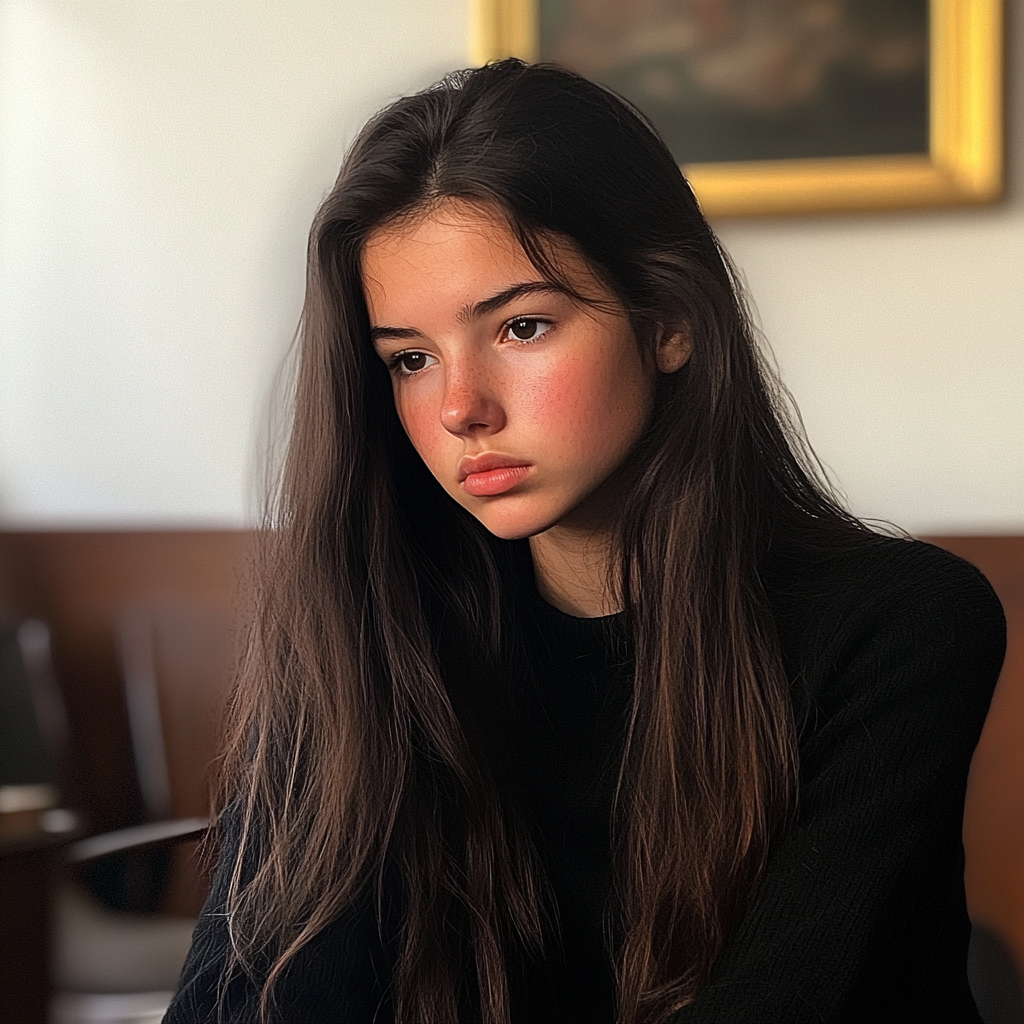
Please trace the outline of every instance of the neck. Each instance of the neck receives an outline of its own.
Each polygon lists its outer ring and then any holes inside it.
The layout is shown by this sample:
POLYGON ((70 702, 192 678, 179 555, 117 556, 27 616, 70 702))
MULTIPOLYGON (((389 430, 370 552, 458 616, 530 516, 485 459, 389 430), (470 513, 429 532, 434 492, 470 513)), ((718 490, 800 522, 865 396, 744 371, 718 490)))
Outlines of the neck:
POLYGON ((546 601, 561 611, 574 616, 590 618, 612 614, 621 610, 621 605, 610 583, 611 536, 609 532, 589 530, 576 530, 568 526, 558 525, 529 539, 538 592, 546 601))

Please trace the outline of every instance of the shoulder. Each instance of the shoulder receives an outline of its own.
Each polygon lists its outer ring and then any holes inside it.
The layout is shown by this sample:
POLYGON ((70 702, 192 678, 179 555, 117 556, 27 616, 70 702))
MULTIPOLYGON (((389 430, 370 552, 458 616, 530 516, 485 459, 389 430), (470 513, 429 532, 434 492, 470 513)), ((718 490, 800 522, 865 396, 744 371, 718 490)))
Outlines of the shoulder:
POLYGON ((1002 664, 1006 638, 1003 610, 990 584, 975 567, 944 550, 919 541, 869 535, 863 543, 777 575, 767 591, 788 673, 818 700, 830 693, 845 700, 867 687, 880 696, 894 686, 904 691, 926 686, 932 690, 953 689, 980 708, 986 709, 1002 664))
POLYGON ((966 600, 970 606, 981 606, 986 613, 1001 616, 1001 609, 989 583, 976 567, 945 550, 918 540, 867 534, 842 548, 813 558, 804 557, 774 570, 766 586, 770 601, 785 613, 789 604, 803 600, 856 607, 866 600, 882 601, 885 607, 911 606, 925 600, 955 601, 966 600))
POLYGON ((923 602, 937 602, 979 611, 983 615, 1003 620, 1001 607, 988 581, 976 567, 945 550, 918 540, 876 536, 863 546, 837 557, 821 566, 821 579, 844 591, 855 600, 882 600, 887 607, 900 608, 918 606, 923 602))
POLYGON ((814 641, 820 644, 841 635, 851 642, 901 620, 931 623, 935 629, 980 629, 979 641, 1001 646, 1005 640, 1005 622, 999 601, 984 575, 971 564, 944 550, 921 541, 870 535, 864 542, 793 568, 777 571, 765 586, 769 603, 782 633, 795 643, 814 641))

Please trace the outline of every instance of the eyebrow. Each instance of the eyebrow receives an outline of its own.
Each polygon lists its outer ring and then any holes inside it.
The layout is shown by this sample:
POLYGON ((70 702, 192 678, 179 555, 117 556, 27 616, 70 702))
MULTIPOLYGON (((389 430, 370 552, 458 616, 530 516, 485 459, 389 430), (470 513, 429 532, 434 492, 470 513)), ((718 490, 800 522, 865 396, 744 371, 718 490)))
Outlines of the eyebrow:
MULTIPOLYGON (((495 311, 517 299, 529 295, 543 293, 568 294, 567 290, 551 282, 545 281, 532 281, 515 284, 490 297, 473 304, 462 307, 457 314, 458 322, 465 324, 495 311)), ((406 340, 422 337, 421 332, 409 327, 376 326, 370 328, 370 339, 374 342, 387 339, 398 340, 406 340)))

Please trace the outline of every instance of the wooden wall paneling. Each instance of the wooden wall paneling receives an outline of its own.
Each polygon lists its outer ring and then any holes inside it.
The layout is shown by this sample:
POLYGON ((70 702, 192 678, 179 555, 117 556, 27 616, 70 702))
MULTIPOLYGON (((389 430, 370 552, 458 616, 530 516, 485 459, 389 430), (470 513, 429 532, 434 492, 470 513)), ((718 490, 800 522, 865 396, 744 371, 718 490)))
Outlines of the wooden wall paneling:
POLYGON ((1024 536, 980 536, 976 537, 933 537, 928 539, 973 563, 987 576, 1003 603, 1008 629, 1007 655, 982 736, 973 760, 965 815, 964 836, 967 859, 966 883, 971 917, 992 927, 1010 946, 1024 970, 1024 536))
MULTIPOLYGON (((213 720, 230 681, 231 640, 242 601, 241 584, 247 571, 252 535, 247 531, 142 531, 0 532, 0 612, 10 618, 40 617, 51 625, 55 667, 64 691, 74 738, 84 771, 90 824, 96 832, 138 823, 145 815, 134 772, 116 635, 118 621, 127 608, 157 609, 160 668, 176 673, 175 684, 186 700, 172 700, 164 710, 172 724, 169 747, 189 767, 173 781, 183 789, 182 812, 206 813, 206 770, 215 753, 217 725, 213 720), (173 640, 174 626, 190 622, 185 647, 173 640)), ((194 906, 196 886, 172 880, 172 885, 194 893, 186 902, 194 906)), ((174 854, 179 861, 192 857, 188 848, 174 854)), ((194 867, 185 867, 184 874, 195 877, 194 867)))
MULTIPOLYGON (((220 747, 224 711, 236 665, 239 624, 235 608, 178 604, 148 607, 152 625, 154 665, 158 686, 171 797, 170 815, 177 818, 204 816, 210 812, 215 756, 220 747)), ((168 912, 196 916, 207 893, 209 865, 202 862, 199 843, 178 844, 173 850, 169 882, 162 907, 168 912)))

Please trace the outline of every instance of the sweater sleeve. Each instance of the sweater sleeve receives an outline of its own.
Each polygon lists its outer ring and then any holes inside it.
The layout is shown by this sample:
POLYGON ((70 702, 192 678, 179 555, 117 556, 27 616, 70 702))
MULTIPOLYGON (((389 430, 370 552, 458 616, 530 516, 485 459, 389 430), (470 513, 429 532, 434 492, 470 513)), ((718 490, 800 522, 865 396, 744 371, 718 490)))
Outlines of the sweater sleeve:
POLYGON ((222 1020, 226 1022, 259 1019, 258 994, 249 980, 239 975, 223 993, 220 988, 230 946, 225 908, 232 867, 238 852, 238 833, 237 812, 230 806, 222 816, 218 824, 221 849, 211 888, 193 934, 191 946, 183 968, 176 994, 163 1020, 163 1024, 204 1024, 222 1020))
MULTIPOLYGON (((367 898, 346 910, 299 951, 276 985, 268 1020, 272 1024, 310 1022, 318 1024, 386 1024, 394 1019, 389 994, 390 956, 384 950, 372 899, 367 898)), ((260 981, 237 971, 229 979, 224 976, 230 945, 226 904, 231 875, 238 853, 240 828, 234 804, 226 810, 220 822, 221 852, 210 892, 199 919, 174 998, 163 1020, 163 1024, 256 1024, 263 1019, 260 1010, 260 981)))
POLYGON ((811 697, 801 745, 801 791, 798 822, 778 840, 744 917, 696 1001, 672 1017, 673 1024, 805 1024, 874 1020, 979 1022, 965 976, 969 929, 963 889, 962 816, 969 762, 982 727, 1005 648, 1005 626, 996 596, 978 572, 957 561, 939 585, 916 591, 918 600, 864 600, 859 609, 842 603, 818 620, 811 645, 819 651, 801 679, 811 697))

